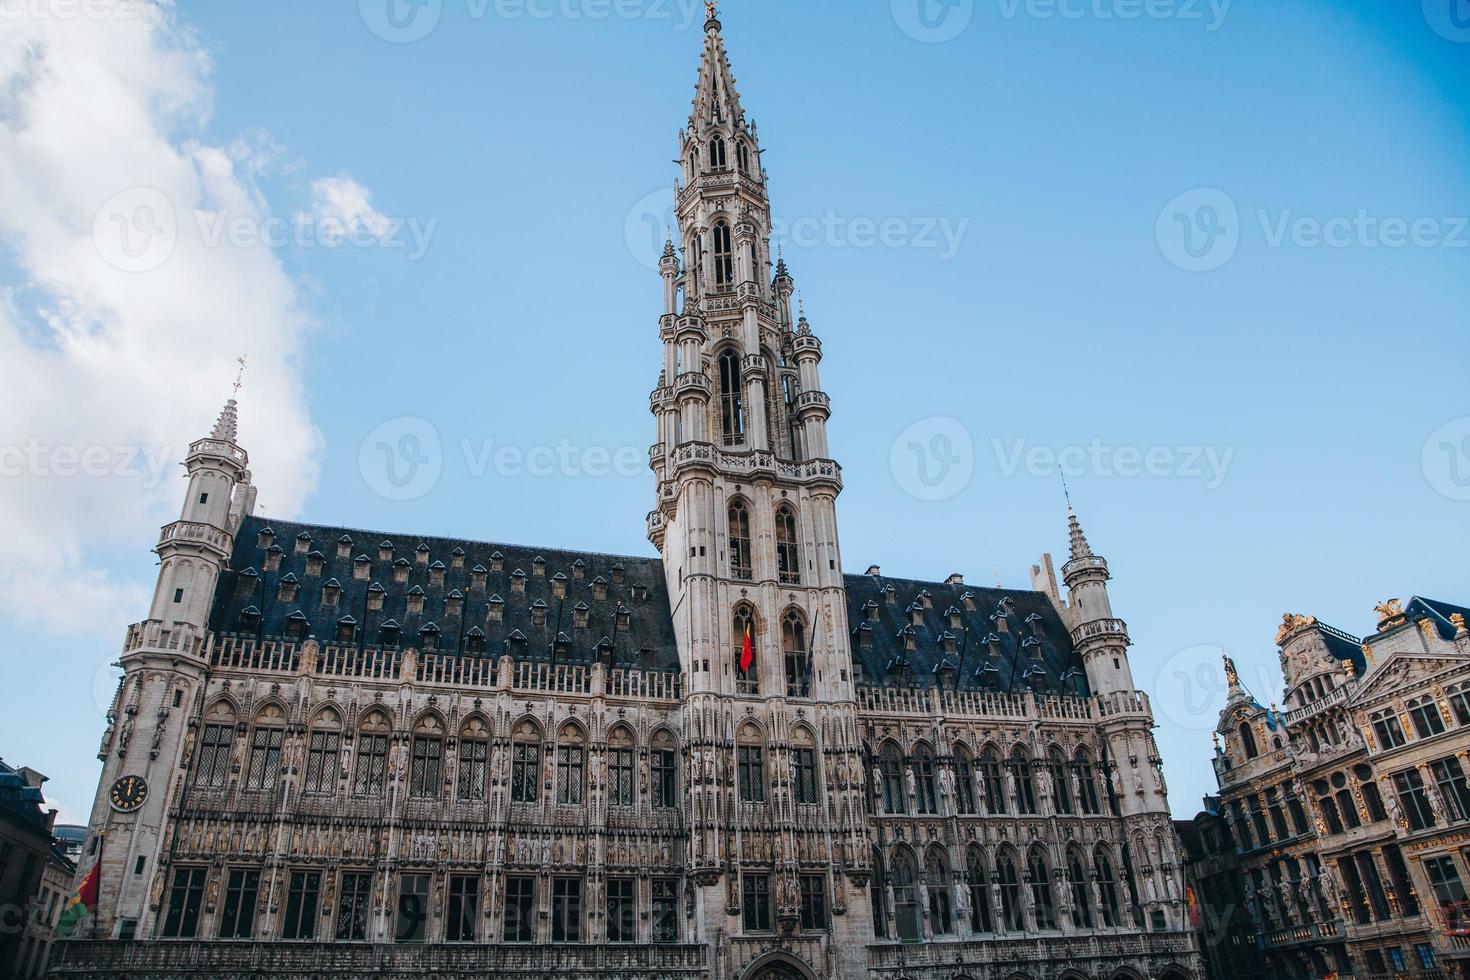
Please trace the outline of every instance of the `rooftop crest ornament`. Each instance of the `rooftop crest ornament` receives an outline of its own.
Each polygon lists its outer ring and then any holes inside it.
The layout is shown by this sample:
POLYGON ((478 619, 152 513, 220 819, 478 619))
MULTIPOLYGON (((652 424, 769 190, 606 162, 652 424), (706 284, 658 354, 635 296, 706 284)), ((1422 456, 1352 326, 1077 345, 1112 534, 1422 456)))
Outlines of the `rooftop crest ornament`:
POLYGON ((1275 642, 1277 646, 1281 646, 1291 635, 1299 630, 1316 625, 1315 617, 1287 613, 1283 616, 1283 620, 1276 636, 1275 642))

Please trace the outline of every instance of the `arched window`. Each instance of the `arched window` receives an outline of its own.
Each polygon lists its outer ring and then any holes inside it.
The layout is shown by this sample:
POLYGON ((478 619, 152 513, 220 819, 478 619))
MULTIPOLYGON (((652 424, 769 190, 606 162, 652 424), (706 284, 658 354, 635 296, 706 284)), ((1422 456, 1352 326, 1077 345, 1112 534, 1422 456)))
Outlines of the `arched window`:
POLYGON ((741 173, 750 173, 750 154, 748 146, 745 141, 741 140, 737 142, 737 164, 741 173))
POLYGON ((487 789, 489 730, 483 718, 477 715, 469 718, 462 724, 458 747, 457 795, 460 800, 480 802, 486 799, 487 789))
POLYGON ((955 804, 958 813, 967 815, 976 813, 974 785, 974 766, 968 750, 961 745, 957 745, 954 750, 953 761, 953 771, 955 790, 955 804))
POLYGON ((722 169, 727 166, 726 149, 726 143, 721 137, 714 137, 709 146, 709 160, 711 169, 722 169))
POLYGON ((784 585, 799 584, 801 580, 796 518, 793 509, 787 504, 781 504, 775 514, 779 582, 784 585))
POLYGON ((583 800, 585 776, 585 741, 581 728, 572 724, 566 724, 561 730, 558 740, 556 766, 556 803, 564 805, 580 805, 583 800))
POLYGON ((1031 764, 1024 751, 1020 746, 1015 746, 1008 764, 1011 778, 1014 782, 1015 788, 1017 812, 1021 814, 1033 814, 1037 813, 1034 786, 1031 769, 1031 764))
POLYGON ((894 850, 891 868, 896 922, 898 937, 901 941, 916 942, 923 938, 916 889, 917 873, 912 855, 906 848, 900 847, 894 850))
POLYGON ((268 790, 274 788, 280 775, 282 750, 285 731, 285 715, 280 706, 272 703, 263 707, 257 716, 251 737, 249 761, 246 780, 246 789, 257 790, 268 790))
POLYGON ((207 711, 201 737, 195 780, 197 785, 222 789, 226 784, 230 768, 236 725, 236 714, 233 707, 227 700, 217 700, 207 711))
POLYGON ((929 902, 930 928, 934 935, 948 934, 954 931, 952 915, 948 865, 941 849, 934 847, 929 850, 925 873, 929 902))
POLYGON ((516 728, 512 737, 511 801, 517 803, 533 803, 539 800, 541 781, 541 731, 531 719, 524 719, 516 728))
POLYGON ((902 773, 903 769, 901 756, 897 746, 891 742, 885 742, 880 750, 879 767, 882 777, 882 792, 885 813, 898 814, 907 813, 907 800, 902 773))
POLYGON ((1054 901, 1050 878, 1050 872, 1043 849, 1038 846, 1031 850, 1028 865, 1029 876, 1037 929, 1052 929, 1057 927, 1054 901))
POLYGON ((728 512, 729 558, 732 578, 750 580, 753 576, 751 553, 751 540, 750 517, 746 503, 742 498, 736 498, 731 502, 728 512))
POLYGON ((1065 757, 1060 748, 1054 746, 1049 753, 1049 770, 1054 798, 1054 804, 1058 813, 1069 815, 1073 813, 1073 801, 1070 783, 1069 767, 1065 757))
POLYGON ((718 221, 714 227, 714 248, 713 253, 715 282, 716 286, 727 287, 731 286, 734 280, 733 259, 733 246, 731 228, 726 221, 718 221))
POLYGON ((994 747, 988 747, 983 753, 980 761, 986 808, 987 813, 993 815, 1008 813, 1004 775, 997 751, 994 747))
POLYGON ((1002 930, 1009 932, 1022 932, 1024 928, 1020 890, 1020 881, 1015 860, 1009 852, 1001 852, 997 858, 994 878, 1000 894, 1002 921, 1000 925, 1002 930))
POLYGON ((353 791, 355 795, 364 796, 380 793, 386 788, 387 757, 391 726, 387 717, 382 711, 375 709, 370 711, 363 717, 357 737, 353 791))
POLYGON ((1073 848, 1068 855, 1068 874, 1074 915, 1077 925, 1082 928, 1091 929, 1095 926, 1091 899, 1088 888, 1085 862, 1081 853, 1073 848))
POLYGON ((341 717, 335 709, 329 707, 321 710, 313 721, 308 740, 308 748, 304 787, 305 793, 322 794, 332 793, 336 786, 341 743, 341 717))
POLYGON ((787 697, 806 698, 810 696, 811 664, 806 642, 805 623, 798 611, 790 610, 782 621, 782 645, 787 697))
POLYGON ((443 763, 443 724, 436 715, 428 714, 420 719, 414 730, 411 748, 410 783, 410 797, 437 798, 442 781, 443 763))
POLYGON ((919 744, 915 749, 911 763, 911 768, 915 777, 916 799, 916 810, 920 813, 933 813, 938 811, 935 789, 935 767, 933 753, 926 745, 919 744))
POLYGON ((1258 754, 1258 750, 1254 736, 1249 723, 1242 722, 1238 729, 1246 759, 1252 759, 1256 758, 1258 754))
MULTIPOLYGON (((731 446, 743 444, 745 424, 741 388, 741 371, 739 354, 732 347, 722 353, 719 358, 722 434, 724 444, 731 446)), ((749 551, 748 547, 749 527, 747 518, 746 529, 747 546, 745 557, 749 565, 749 551)))
POLYGON ((1096 815, 1100 813, 1100 802, 1097 790, 1094 767, 1091 758, 1085 750, 1079 749, 1074 761, 1074 769, 1078 789, 1080 810, 1083 814, 1096 815))
POLYGON ((759 657, 755 632, 753 614, 748 606, 741 606, 736 609, 733 619, 733 655, 732 659, 736 672, 736 684, 737 694, 759 694, 759 657), (745 654, 745 647, 748 642, 752 646, 748 669, 741 669, 745 654))
POLYGON ((1112 863, 1105 849, 1099 847, 1094 853, 1094 866, 1098 884, 1100 903, 1100 912, 1103 924, 1109 928, 1121 925, 1121 912, 1116 879, 1112 863))
POLYGON ((755 724, 747 722, 737 734, 737 770, 738 790, 740 801, 748 803, 765 803, 764 737, 762 732, 755 724))
POLYGON ((881 852, 877 847, 873 847, 871 858, 872 864, 873 886, 870 890, 873 925, 874 937, 887 938, 887 910, 886 906, 887 880, 881 852))
POLYGON ((970 928, 973 933, 988 933, 993 931, 990 900, 988 885, 989 879, 983 852, 978 846, 972 845, 969 849, 967 857, 967 875, 971 909, 970 916, 970 928))

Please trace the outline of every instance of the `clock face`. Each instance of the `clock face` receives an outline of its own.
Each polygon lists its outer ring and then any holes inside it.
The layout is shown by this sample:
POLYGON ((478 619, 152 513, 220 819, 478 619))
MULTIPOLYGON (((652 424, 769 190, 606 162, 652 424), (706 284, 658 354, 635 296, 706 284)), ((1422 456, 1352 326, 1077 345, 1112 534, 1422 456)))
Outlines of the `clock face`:
POLYGON ((130 775, 119 778, 113 785, 110 792, 110 801, 113 808, 119 812, 128 813, 138 810, 146 800, 148 792, 148 785, 142 776, 130 775))

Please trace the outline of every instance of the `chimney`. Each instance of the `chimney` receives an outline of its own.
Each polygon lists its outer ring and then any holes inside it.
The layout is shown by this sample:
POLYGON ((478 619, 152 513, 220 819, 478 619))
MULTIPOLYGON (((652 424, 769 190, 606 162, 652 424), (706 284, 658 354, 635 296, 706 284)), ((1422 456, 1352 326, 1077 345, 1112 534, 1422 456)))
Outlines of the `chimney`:
POLYGON ((964 584, 964 577, 962 573, 955 572, 951 574, 946 580, 945 584, 953 586, 964 584))
POLYGON ((876 565, 870 565, 866 571, 866 575, 877 578, 881 573, 880 566, 876 565))

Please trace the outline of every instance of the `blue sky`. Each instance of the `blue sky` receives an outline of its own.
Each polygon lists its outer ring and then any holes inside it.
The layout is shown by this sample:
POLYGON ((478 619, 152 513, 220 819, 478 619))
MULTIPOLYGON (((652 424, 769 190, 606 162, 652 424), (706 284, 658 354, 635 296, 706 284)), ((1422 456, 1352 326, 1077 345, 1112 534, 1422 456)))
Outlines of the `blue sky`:
MULTIPOLYGON (((833 453, 846 469, 839 524, 847 571, 941 578, 952 571, 1025 589, 1031 562, 1067 546, 1058 457, 1094 548, 1112 562, 1114 610, 1131 624, 1135 680, 1154 696, 1175 815, 1189 817, 1213 782, 1207 760, 1226 649, 1263 703, 1279 697, 1274 631, 1284 611, 1307 613, 1355 634, 1373 629, 1375 601, 1417 593, 1465 603, 1470 410, 1463 378, 1470 310, 1470 11, 1426 3, 974 0, 929 6, 925 29, 913 1, 728 2, 721 17, 745 108, 758 124, 786 255, 824 348, 833 453)), ((240 411, 267 514, 368 528, 645 554, 651 475, 589 475, 576 463, 539 477, 493 453, 550 447, 597 470, 598 452, 641 458, 654 435, 646 401, 659 367, 660 279, 645 263, 672 184, 700 49, 703 12, 689 0, 441 0, 418 9, 414 42, 385 41, 381 5, 271 2, 185 5, 150 39, 115 55, 118 98, 176 72, 189 83, 188 112, 161 107, 163 81, 136 99, 151 146, 170 148, 217 198, 222 180, 248 210, 318 229, 324 214, 370 230, 366 245, 212 246, 205 271, 180 281, 200 296, 161 333, 139 294, 164 291, 180 257, 89 304, 16 199, 0 202, 0 285, 7 289, 12 348, 35 358, 36 399, 10 404, 9 445, 50 424, 42 389, 65 389, 74 440, 98 419, 150 410, 140 446, 171 449, 204 432, 229 389, 233 357, 251 355, 240 411), (403 501, 373 471, 376 442, 428 432, 440 443, 438 477, 403 501), (109 401, 111 378, 125 370, 150 382, 109 401), (117 359, 92 356, 77 337, 106 337, 117 359), (277 298, 264 314, 241 312, 261 295, 277 298), (153 356, 171 364, 169 376, 148 378, 153 356)), ((51 798, 77 817, 91 804, 108 671, 125 624, 145 616, 157 527, 178 507, 177 483, 113 476, 73 495, 45 468, 8 476, 20 523, 54 530, 4 574, 11 622, 1 643, 0 753, 52 775, 51 798)), ((65 230, 67 209, 154 181, 145 155, 115 188, 101 178, 47 212, 65 230)), ((80 24, 30 25, 57 51, 96 43, 80 24)), ((37 158, 18 137, 0 145, 0 174, 37 158)))

